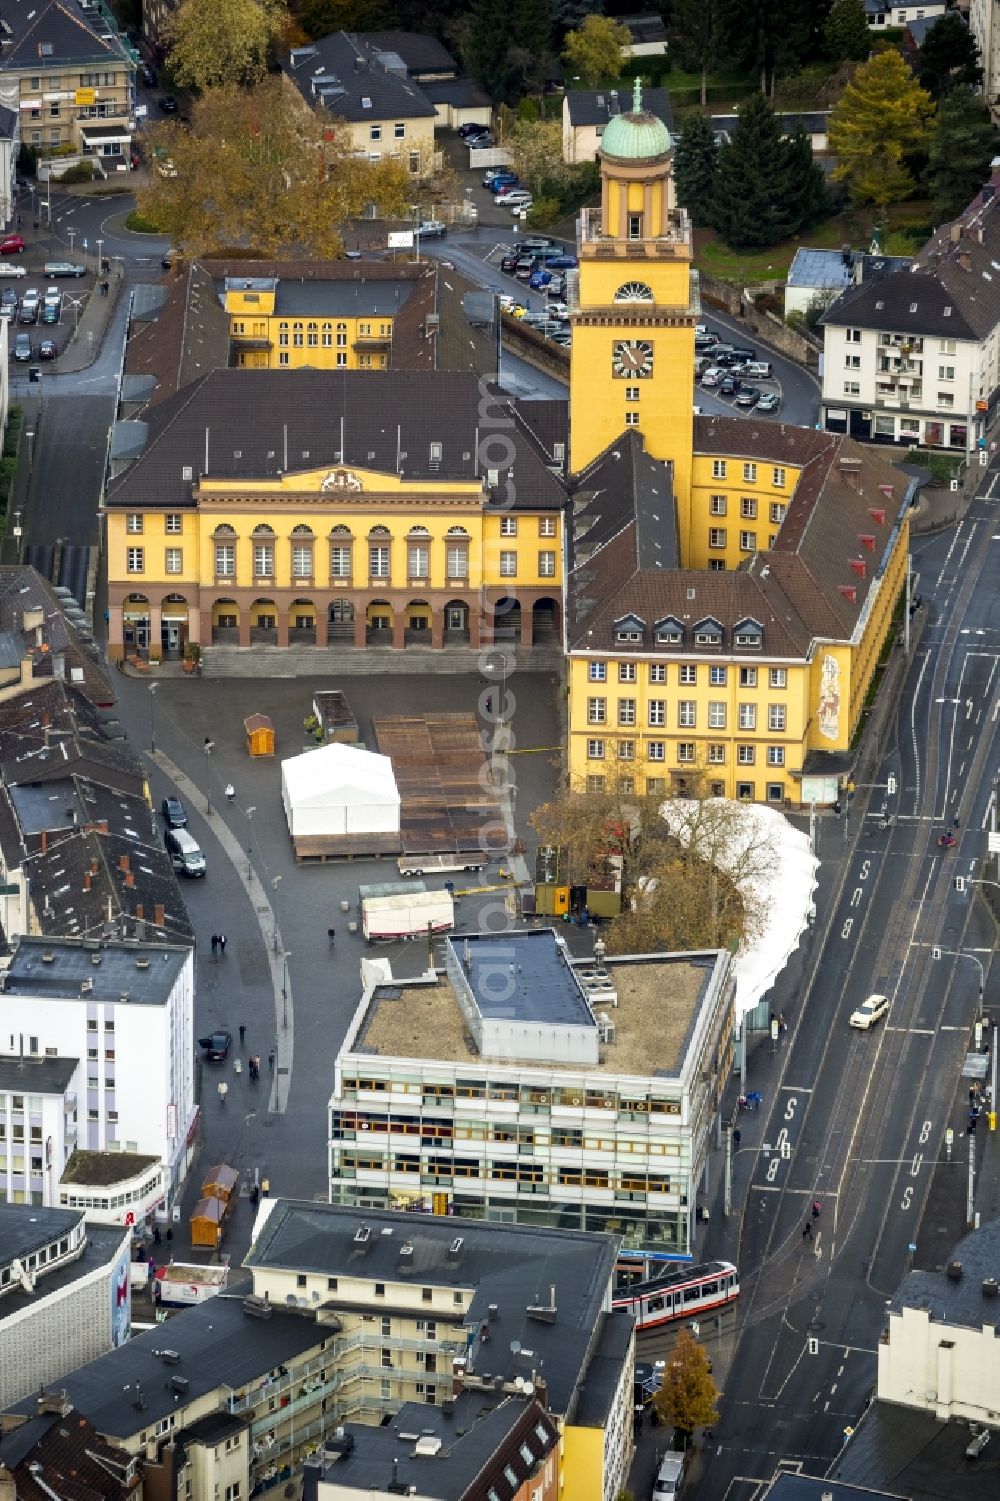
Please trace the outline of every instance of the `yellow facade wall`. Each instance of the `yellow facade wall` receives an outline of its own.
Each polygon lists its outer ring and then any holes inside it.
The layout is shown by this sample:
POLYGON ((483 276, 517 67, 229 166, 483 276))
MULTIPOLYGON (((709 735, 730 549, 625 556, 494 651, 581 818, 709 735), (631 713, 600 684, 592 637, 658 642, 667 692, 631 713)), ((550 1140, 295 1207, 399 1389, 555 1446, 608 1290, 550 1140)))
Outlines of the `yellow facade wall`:
POLYGON ((232 307, 227 296, 227 309, 230 313, 230 335, 237 367, 260 369, 314 369, 385 370, 389 368, 394 320, 390 315, 363 315, 358 317, 288 316, 265 312, 247 305, 243 295, 244 307, 238 310, 232 307))
POLYGON ((733 457, 696 455, 693 464, 690 523, 681 527, 681 566, 696 569, 722 568, 729 572, 742 566, 755 551, 773 547, 801 472, 799 467, 733 457))
POLYGON ((602 1429, 568 1426, 564 1428, 561 1461, 561 1495, 568 1501, 604 1501, 604 1434, 602 1429))
POLYGON ((234 528, 235 587, 254 585, 254 529, 265 525, 271 531, 258 537, 274 547, 274 568, 268 588, 296 588, 305 577, 320 587, 330 583, 331 528, 344 525, 350 531, 337 544, 352 547, 352 573, 336 579, 342 586, 365 587, 369 584, 369 544, 389 546, 389 583, 396 586, 421 578, 428 588, 445 589, 457 576, 448 572, 448 547, 466 547, 468 570, 461 578, 465 589, 547 586, 559 597, 563 580, 562 516, 559 512, 500 514, 485 512, 479 486, 457 482, 418 483, 370 471, 350 470, 360 489, 348 492, 322 489, 328 470, 283 475, 273 481, 240 482, 203 480, 197 509, 171 513, 152 508, 130 512, 110 510, 107 517, 108 579, 119 584, 163 584, 183 593, 185 588, 216 586, 216 548, 219 526, 234 528), (293 548, 313 543, 312 573, 304 576, 294 571, 293 548), (411 546, 426 547, 429 572, 416 574, 411 566, 411 546))

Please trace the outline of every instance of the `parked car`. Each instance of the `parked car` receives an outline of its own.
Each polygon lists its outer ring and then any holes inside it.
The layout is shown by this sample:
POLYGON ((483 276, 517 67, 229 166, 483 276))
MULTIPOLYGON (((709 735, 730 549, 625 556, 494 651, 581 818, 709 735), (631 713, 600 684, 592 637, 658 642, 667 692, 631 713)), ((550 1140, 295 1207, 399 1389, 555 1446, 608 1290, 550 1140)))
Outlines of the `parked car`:
POLYGON ((49 278, 72 277, 78 278, 86 275, 86 267, 80 264, 66 261, 51 261, 44 264, 43 271, 45 276, 49 278))
POLYGON ((179 798, 172 796, 163 797, 161 805, 161 812, 168 827, 175 828, 186 827, 188 820, 185 808, 179 798))
POLYGON ((15 336, 13 353, 15 361, 22 362, 28 362, 32 357, 32 348, 30 338, 27 334, 20 333, 15 336))
POLYGON ((733 351, 738 359, 746 361, 755 361, 757 357, 756 352, 753 348, 734 346, 733 351))
POLYGON ((484 176, 482 180, 482 187, 494 192, 501 186, 517 184, 518 180, 517 174, 512 171, 491 169, 484 176))
POLYGON ((0 293, 0 306, 10 308, 16 309, 18 302, 18 293, 11 287, 4 287, 0 293))
POLYGON ((458 130, 459 136, 464 139, 480 134, 487 130, 489 127, 477 123, 467 122, 460 126, 458 130))
POLYGON ((46 325, 51 325, 58 324, 60 320, 61 303, 45 301, 42 305, 41 314, 41 322, 46 325))
POLYGON ((549 300, 547 303, 547 309, 553 316, 565 319, 568 318, 568 306, 564 301, 558 300, 549 300))
POLYGON ((417 226, 416 233, 422 238, 438 238, 447 236, 447 226, 443 221, 433 220, 424 221, 417 226))
POLYGON ((515 213, 528 212, 533 206, 533 199, 530 194, 522 192, 515 192, 500 200, 499 204, 511 210, 515 213))
POLYGON ((54 340, 50 339, 45 339, 40 342, 38 354, 41 360, 54 360, 58 354, 57 346, 54 340))
POLYGON ((530 273, 529 284, 533 289, 540 291, 546 289, 553 279, 551 273, 543 269, 536 269, 530 273))
POLYGON ((759 391, 752 387, 743 386, 736 395, 735 405, 742 408, 751 409, 758 403, 760 396, 759 391))
POLYGON ((212 1062, 225 1062, 228 1057, 232 1044, 232 1034, 227 1030, 217 1030, 209 1036, 198 1040, 198 1045, 203 1049, 205 1061, 212 1062))
POLYGON ((555 242, 548 237, 536 235, 515 242, 513 249, 519 254, 532 253, 551 247, 555 242))
POLYGON ((714 366, 710 366, 703 374, 701 378, 701 385, 706 388, 710 388, 718 386, 723 377, 722 370, 714 366))
POLYGON ((26 247, 25 242, 22 236, 15 234, 13 235, 8 235, 0 239, 0 255, 11 255, 24 253, 26 247))
POLYGON ((142 63, 140 69, 140 73, 144 84, 148 87, 155 87, 157 83, 157 74, 150 64, 146 63, 142 63))
POLYGON ((522 192, 526 191, 519 182, 507 182, 499 185, 495 190, 493 195, 495 202, 499 202, 511 194, 517 192, 522 192))
POLYGON ((878 1021, 885 1016, 889 1008, 889 998, 882 994, 871 994, 851 1015, 849 1021, 850 1027, 864 1030, 868 1030, 878 1021))
POLYGON ((567 270, 577 268, 578 262, 575 256, 568 254, 560 254, 546 263, 553 269, 560 270, 567 270))
POLYGON ((39 304, 37 300, 32 301, 22 300, 18 315, 18 323, 25 325, 37 324, 39 313, 39 304))
POLYGON ((21 277, 27 274, 24 267, 11 262, 0 263, 0 277, 21 277))
POLYGON ((770 414, 778 411, 780 404, 780 398, 777 393, 771 392, 765 392, 760 397, 758 401, 757 408, 758 413, 765 413, 770 414))
POLYGON ((712 352, 712 356, 714 360, 718 365, 728 367, 734 366, 742 363, 739 356, 732 350, 728 350, 717 346, 712 352))
POLYGON ((741 390, 740 382, 734 376, 727 374, 720 381, 718 387, 719 396, 730 397, 736 396, 741 390))
POLYGON ((161 112, 165 114, 176 114, 178 111, 178 104, 176 98, 171 95, 162 95, 158 102, 158 106, 161 112))

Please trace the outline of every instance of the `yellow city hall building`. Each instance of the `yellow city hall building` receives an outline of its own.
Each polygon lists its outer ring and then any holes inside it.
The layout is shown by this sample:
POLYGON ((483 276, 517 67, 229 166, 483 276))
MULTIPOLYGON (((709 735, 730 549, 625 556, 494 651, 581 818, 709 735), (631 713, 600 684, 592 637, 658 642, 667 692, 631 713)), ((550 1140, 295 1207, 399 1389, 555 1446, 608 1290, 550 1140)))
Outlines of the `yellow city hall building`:
POLYGON ((585 211, 578 226, 578 277, 570 292, 573 333, 571 392, 572 511, 567 542, 568 768, 571 787, 595 792, 609 785, 654 794, 704 789, 716 794, 781 804, 834 801, 870 688, 904 591, 908 556, 909 481, 879 456, 846 438, 753 417, 692 415, 693 339, 700 308, 689 219, 673 200, 671 136, 662 122, 642 110, 638 84, 632 111, 613 118, 601 139, 601 208, 585 211))
POLYGON ((376 280, 355 276, 320 280, 236 274, 225 278, 221 295, 228 318, 233 361, 237 367, 257 369, 338 369, 382 371, 390 368, 395 327, 416 286, 412 275, 376 280))
POLYGON ((389 371, 377 383, 385 401, 370 400, 371 385, 362 376, 308 371, 284 373, 219 369, 149 410, 147 439, 142 455, 111 482, 106 495, 110 651, 113 656, 178 656, 191 646, 262 646, 475 648, 494 641, 559 648, 562 624, 564 488, 556 473, 560 461, 530 427, 530 407, 481 389, 473 376, 389 371))

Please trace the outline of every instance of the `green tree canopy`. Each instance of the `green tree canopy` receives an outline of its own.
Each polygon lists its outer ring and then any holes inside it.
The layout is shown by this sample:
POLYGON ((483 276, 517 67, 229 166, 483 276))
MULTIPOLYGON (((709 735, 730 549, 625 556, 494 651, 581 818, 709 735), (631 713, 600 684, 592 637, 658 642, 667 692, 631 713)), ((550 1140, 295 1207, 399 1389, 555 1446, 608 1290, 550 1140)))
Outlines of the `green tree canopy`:
POLYGON ((723 0, 729 58, 758 73, 762 93, 773 95, 776 77, 780 69, 792 69, 803 61, 810 50, 816 9, 814 0, 723 0))
POLYGON ((886 49, 861 66, 830 115, 828 142, 832 153, 839 159, 832 176, 846 184, 853 203, 873 203, 880 209, 909 195, 915 183, 906 158, 925 148, 935 105, 898 52, 886 49))
POLYGON ((703 227, 712 223, 716 190, 719 152, 711 122, 705 115, 691 115, 685 119, 684 128, 675 150, 673 172, 678 201, 687 208, 695 224, 703 227))
POLYGON ((623 60, 622 48, 629 45, 631 38, 627 27, 610 18, 597 15, 588 15, 577 29, 568 33, 565 37, 563 55, 568 71, 577 75, 586 86, 593 87, 605 79, 616 79, 621 75, 623 60))
POLYGON ((303 0, 296 8, 296 17, 306 38, 316 40, 340 31, 359 32, 378 29, 396 24, 394 7, 385 0, 303 0))
POLYGON ((712 1379, 708 1354, 687 1328, 682 1327, 671 1355, 667 1358, 661 1387, 652 1400, 664 1424, 672 1426, 687 1439, 698 1429, 714 1425, 720 1419, 716 1406, 720 1393, 712 1379))
POLYGON ((541 81, 551 61, 552 27, 549 0, 475 0, 461 30, 462 50, 466 64, 494 101, 515 105, 529 84, 541 81))
POLYGON ((808 139, 802 135, 785 140, 779 119, 760 93, 747 99, 739 110, 739 121, 729 144, 720 148, 712 222, 729 245, 739 249, 773 245, 790 236, 822 214, 825 197, 821 176, 813 161, 808 139))
POLYGON ((255 85, 263 79, 267 71, 270 47, 281 36, 290 20, 282 0, 185 0, 164 26, 169 66, 178 85, 201 91, 230 84, 255 85))
POLYGON ((220 247, 246 245, 270 256, 284 252, 310 256, 337 256, 343 251, 340 227, 374 202, 384 214, 405 213, 413 189, 403 164, 387 159, 372 164, 354 154, 343 124, 308 108, 296 90, 282 76, 272 76, 252 90, 232 85, 209 91, 195 103, 190 130, 169 121, 151 131, 152 158, 173 162, 173 174, 150 173, 150 186, 138 194, 137 212, 170 236, 180 251, 196 255, 220 247))
POLYGON ((931 137, 928 158, 928 183, 937 223, 954 219, 975 196, 989 177, 991 163, 1000 145, 1000 138, 984 102, 967 86, 959 86, 949 91, 940 102, 931 137))
POLYGON ((917 75, 921 83, 934 99, 939 99, 951 88, 962 85, 975 87, 982 83, 983 72, 980 62, 980 51, 975 38, 966 22, 957 11, 950 11, 940 17, 928 31, 918 55, 917 75))
POLYGON ((871 37, 862 0, 834 0, 823 30, 824 43, 827 54, 836 62, 865 60, 869 55, 871 50, 871 37))

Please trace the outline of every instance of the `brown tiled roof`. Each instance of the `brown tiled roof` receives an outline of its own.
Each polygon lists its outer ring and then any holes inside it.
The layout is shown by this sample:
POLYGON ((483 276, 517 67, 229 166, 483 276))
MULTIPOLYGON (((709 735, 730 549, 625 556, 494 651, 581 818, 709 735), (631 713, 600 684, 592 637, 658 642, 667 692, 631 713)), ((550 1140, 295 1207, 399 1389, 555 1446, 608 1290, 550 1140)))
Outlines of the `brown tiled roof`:
POLYGON ((696 453, 717 453, 731 459, 803 466, 773 550, 755 553, 747 567, 731 573, 650 567, 650 549, 639 544, 643 528, 648 532, 650 509, 638 506, 624 464, 620 471, 625 483, 587 487, 592 469, 603 479, 616 444, 576 481, 577 494, 587 493, 587 501, 574 516, 574 562, 570 576, 571 647, 607 651, 615 645, 615 621, 632 612, 644 621, 651 644, 654 622, 671 615, 686 627, 683 647, 658 647, 666 652, 692 648, 691 626, 710 615, 725 631, 724 648, 731 649, 731 629, 748 616, 762 625, 767 656, 804 656, 815 638, 850 639, 862 617, 872 585, 880 576, 905 507, 911 482, 880 454, 844 436, 762 422, 760 442, 750 421, 725 417, 695 419, 696 453))
POLYGON ((44 1435, 15 1469, 17 1501, 52 1501, 55 1495, 62 1501, 124 1501, 139 1485, 138 1474, 130 1483, 125 1477, 135 1462, 126 1451, 109 1444, 98 1435, 93 1425, 74 1409, 66 1415, 55 1419, 44 1435))

